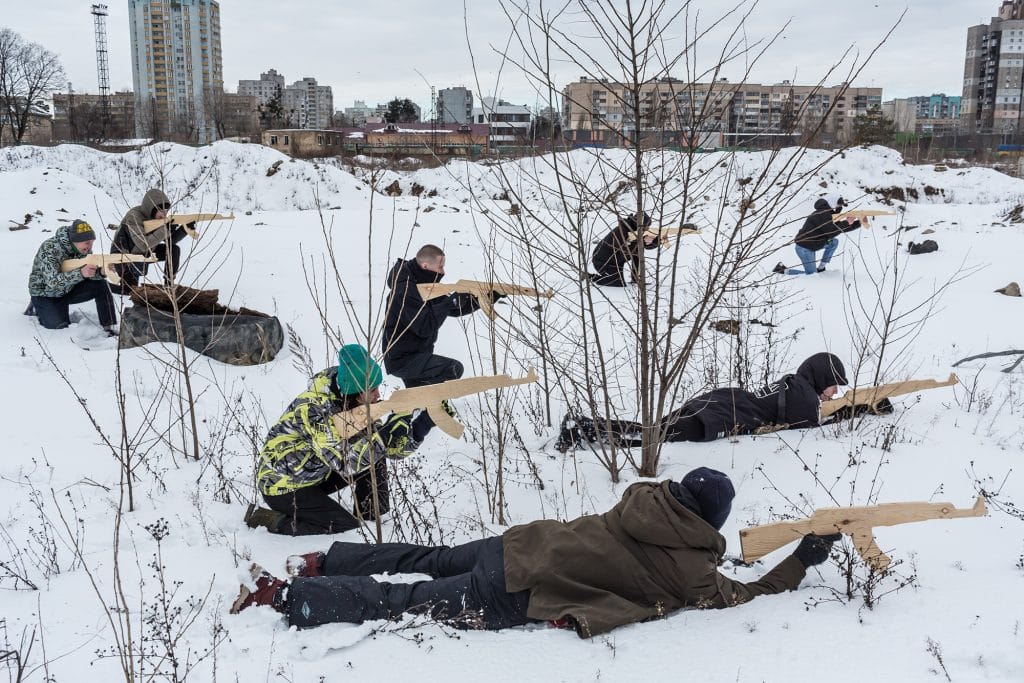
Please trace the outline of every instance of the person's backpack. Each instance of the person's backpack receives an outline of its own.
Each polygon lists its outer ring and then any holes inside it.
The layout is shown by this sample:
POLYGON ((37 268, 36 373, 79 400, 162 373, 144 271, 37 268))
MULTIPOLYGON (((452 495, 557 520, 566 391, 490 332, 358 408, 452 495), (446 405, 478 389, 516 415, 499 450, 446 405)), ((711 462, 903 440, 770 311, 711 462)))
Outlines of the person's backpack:
POLYGON ((918 243, 911 241, 908 245, 908 252, 913 255, 934 252, 938 250, 938 245, 936 241, 928 239, 918 243))

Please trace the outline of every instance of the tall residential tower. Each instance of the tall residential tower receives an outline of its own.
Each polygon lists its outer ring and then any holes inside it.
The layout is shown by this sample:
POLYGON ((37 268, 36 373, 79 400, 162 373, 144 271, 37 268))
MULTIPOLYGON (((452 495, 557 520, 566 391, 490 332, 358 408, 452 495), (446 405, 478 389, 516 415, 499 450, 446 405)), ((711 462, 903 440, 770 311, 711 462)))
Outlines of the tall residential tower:
POLYGON ((215 139, 216 131, 208 111, 211 102, 223 92, 223 79, 219 5, 216 0, 129 0, 129 10, 134 87, 136 98, 136 134, 140 137, 150 137, 157 133, 203 144, 215 139))
POLYGON ((968 31, 960 115, 966 124, 980 132, 1011 133, 1020 129, 1022 115, 1021 100, 1024 87, 1024 0, 1006 0, 1001 4, 997 16, 992 18, 989 24, 970 27, 968 31))

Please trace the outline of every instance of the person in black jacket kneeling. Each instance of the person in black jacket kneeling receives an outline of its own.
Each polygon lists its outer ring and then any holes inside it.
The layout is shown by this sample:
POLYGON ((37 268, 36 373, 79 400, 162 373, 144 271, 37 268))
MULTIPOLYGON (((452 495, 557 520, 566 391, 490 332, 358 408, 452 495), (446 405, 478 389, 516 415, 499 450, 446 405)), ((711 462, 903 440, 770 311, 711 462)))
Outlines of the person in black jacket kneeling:
MULTIPOLYGON (((818 426, 820 402, 834 397, 840 385, 848 384, 843 364, 834 354, 822 352, 812 355, 801 364, 795 374, 789 374, 755 392, 732 387, 716 389, 689 400, 681 407, 665 416, 658 427, 661 440, 704 442, 739 434, 750 434, 766 428, 800 428, 818 426)), ((621 446, 640 446, 642 425, 638 422, 566 416, 555 448, 562 452, 585 441, 610 440, 621 446)))
MULTIPOLYGON (((593 267, 599 272, 595 274, 587 273, 590 280, 600 286, 626 287, 627 283, 623 275, 623 267, 629 262, 633 282, 637 282, 641 256, 637 248, 637 241, 629 239, 632 234, 639 237, 637 219, 636 215, 630 215, 625 218, 620 218, 616 227, 607 234, 595 247, 592 254, 593 267)), ((651 235, 645 235, 641 238, 644 250, 658 247, 658 237, 651 235)), ((651 218, 645 213, 641 213, 640 228, 645 229, 651 225, 651 218)))
POLYGON ((809 216, 795 238, 795 250, 802 264, 802 269, 788 268, 781 262, 773 269, 776 274, 796 275, 805 274, 809 275, 825 271, 839 244, 838 236, 861 227, 860 221, 848 217, 842 222, 833 221, 834 215, 841 212, 846 200, 836 194, 817 199, 814 205, 815 212, 809 216), (824 250, 820 265, 816 265, 816 251, 824 250))

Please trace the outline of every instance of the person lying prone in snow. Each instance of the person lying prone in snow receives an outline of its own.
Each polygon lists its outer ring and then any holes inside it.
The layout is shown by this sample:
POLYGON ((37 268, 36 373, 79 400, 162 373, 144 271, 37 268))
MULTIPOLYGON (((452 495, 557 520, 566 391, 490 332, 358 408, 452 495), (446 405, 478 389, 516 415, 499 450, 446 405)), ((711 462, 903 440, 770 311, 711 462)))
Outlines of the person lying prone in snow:
POLYGON ((719 531, 727 519, 735 493, 726 474, 704 467, 689 472, 681 481, 645 482, 631 484, 616 507, 601 515, 587 515, 569 522, 542 520, 510 528, 504 534, 452 547, 433 547, 396 543, 372 544, 334 543, 327 552, 288 557, 286 567, 293 578, 281 580, 254 564, 250 570, 255 585, 243 585, 231 609, 232 614, 256 605, 269 606, 286 616, 289 625, 303 628, 338 622, 356 623, 397 618, 405 612, 423 614, 456 627, 494 630, 538 622, 574 628, 582 639, 605 633, 618 626, 658 618, 685 607, 722 608, 742 604, 758 596, 796 589, 810 566, 826 561, 832 543, 841 536, 805 536, 792 554, 756 582, 742 584, 716 571, 727 543, 719 531), (425 573, 434 579, 409 583, 381 582, 369 576, 384 573, 425 573))
MULTIPOLYGON (((833 398, 841 385, 848 384, 842 362, 834 354, 822 352, 812 355, 801 364, 795 374, 789 374, 755 392, 733 387, 716 389, 689 400, 681 407, 665 416, 658 427, 658 433, 665 442, 686 441, 705 442, 729 436, 779 428, 800 428, 818 426, 821 401, 833 398)), ((588 441, 612 441, 620 446, 640 446, 642 424, 638 422, 567 416, 563 421, 555 448, 561 452, 588 441)))

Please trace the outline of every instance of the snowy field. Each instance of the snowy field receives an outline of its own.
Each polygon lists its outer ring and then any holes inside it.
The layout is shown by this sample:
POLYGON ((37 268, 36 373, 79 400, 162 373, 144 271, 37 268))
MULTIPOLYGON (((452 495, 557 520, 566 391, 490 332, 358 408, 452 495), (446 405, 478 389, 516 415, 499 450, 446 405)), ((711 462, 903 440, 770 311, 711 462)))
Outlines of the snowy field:
MULTIPOLYGON (((0 219, 20 222, 33 213, 28 229, 2 233, 7 266, 0 270, 0 368, 7 387, 0 406, 9 446, 0 466, 0 650, 20 651, 30 680, 109 681, 124 678, 121 652, 130 648, 138 678, 207 680, 332 681, 414 676, 416 680, 1003 681, 1024 681, 1024 517, 1024 420, 1024 364, 1004 374, 1014 356, 952 364, 969 355, 1024 348, 1024 300, 993 293, 1011 281, 1024 282, 1024 228, 1007 217, 1024 199, 1024 182, 988 170, 906 165, 891 149, 855 149, 836 159, 814 150, 795 162, 806 180, 778 192, 772 219, 784 226, 753 268, 785 306, 764 305, 778 341, 756 370, 776 378, 816 351, 830 350, 857 370, 859 301, 880 299, 871 279, 899 271, 895 309, 914 331, 889 352, 884 379, 961 377, 960 386, 899 398, 893 415, 868 418, 855 429, 830 427, 664 447, 658 478, 677 478, 701 464, 728 472, 738 489, 732 516, 722 530, 732 557, 739 556, 739 529, 826 506, 941 500, 968 508, 982 489, 993 495, 985 518, 927 522, 875 530, 878 543, 896 562, 892 574, 866 588, 862 566, 850 575, 832 560, 810 571, 800 590, 720 611, 680 611, 663 620, 627 626, 593 640, 541 626, 496 632, 461 632, 417 620, 292 630, 269 608, 226 614, 251 560, 281 575, 286 555, 326 548, 331 537, 286 538, 247 528, 241 517, 255 494, 253 448, 308 379, 300 346, 287 345, 272 363, 243 369, 190 353, 201 459, 192 460, 172 365, 176 348, 157 345, 121 351, 100 329, 91 303, 69 329, 49 331, 24 315, 29 268, 40 241, 75 218, 86 218, 101 235, 96 251, 105 250, 113 233, 104 229, 160 182, 179 210, 234 212, 237 220, 210 224, 199 241, 190 241, 182 283, 221 290, 221 302, 272 313, 307 347, 315 371, 330 364, 339 341, 377 344, 385 273, 392 263, 430 241, 447 250, 447 281, 498 274, 509 282, 532 282, 522 255, 507 235, 511 190, 522 213, 545 223, 582 225, 586 252, 614 220, 606 204, 630 162, 623 151, 585 151, 495 165, 462 162, 398 173, 291 160, 263 147, 224 142, 196 149, 162 144, 122 155, 74 147, 0 149, 0 219), (826 191, 899 214, 845 236, 830 270, 814 277, 772 277, 776 261, 796 262, 789 242, 817 197, 826 191), (122 435, 118 396, 123 394, 127 439, 132 443, 134 508, 117 523, 123 470, 112 454, 122 435), (909 257, 907 241, 937 240, 939 252, 909 257), (877 190, 896 187, 906 199, 886 206, 877 190), (558 186, 556 168, 571 169, 576 184, 558 186), (338 291, 329 252, 346 287, 338 291), (400 197, 383 192, 397 181, 400 197)), ((561 455, 552 447, 566 404, 567 388, 550 377, 552 427, 537 387, 518 391, 507 404, 519 437, 497 461, 487 412, 469 398, 457 402, 468 436, 458 442, 435 429, 419 452, 391 471, 406 489, 383 525, 383 538, 461 542, 541 517, 565 519, 610 508, 637 475, 629 465, 615 484, 589 448, 561 455), (499 467, 505 500, 498 516, 494 494, 499 467)), ((462 360, 471 373, 519 372, 542 361, 526 342, 538 314, 511 300, 492 329, 482 314, 446 323, 437 351, 462 360)), ((700 264, 719 216, 727 224, 745 195, 741 178, 757 176, 770 160, 766 153, 700 156, 701 197, 686 212, 705 232, 680 244, 679 272, 700 264)), ((556 294, 547 306, 554 353, 571 353, 577 283, 572 275, 549 264, 533 275, 556 294)), ((595 319, 610 348, 612 372, 629 396, 631 343, 616 335, 636 289, 609 292, 595 303, 595 319)), ((687 374, 686 386, 695 391, 731 374, 704 354, 687 374)), ((722 570, 739 580, 755 580, 793 549, 790 545, 750 567, 727 564, 722 570)), ((649 183, 672 197, 674 159, 652 161, 649 183)), ((679 221, 678 200, 660 206, 666 224, 679 221)), ((373 527, 337 537, 353 541, 373 539, 373 527)), ((867 358, 858 380, 869 385, 875 365, 867 358)), ((651 272, 666 283, 667 265, 651 262, 651 272)), ((632 418, 630 399, 622 398, 619 417, 632 418)), ((684 300, 691 282, 682 276, 676 286, 684 300)), ((386 376, 383 395, 401 384, 386 376)), ((710 345, 730 339, 709 330, 710 345)), ((629 212, 628 191, 616 201, 629 212)))

